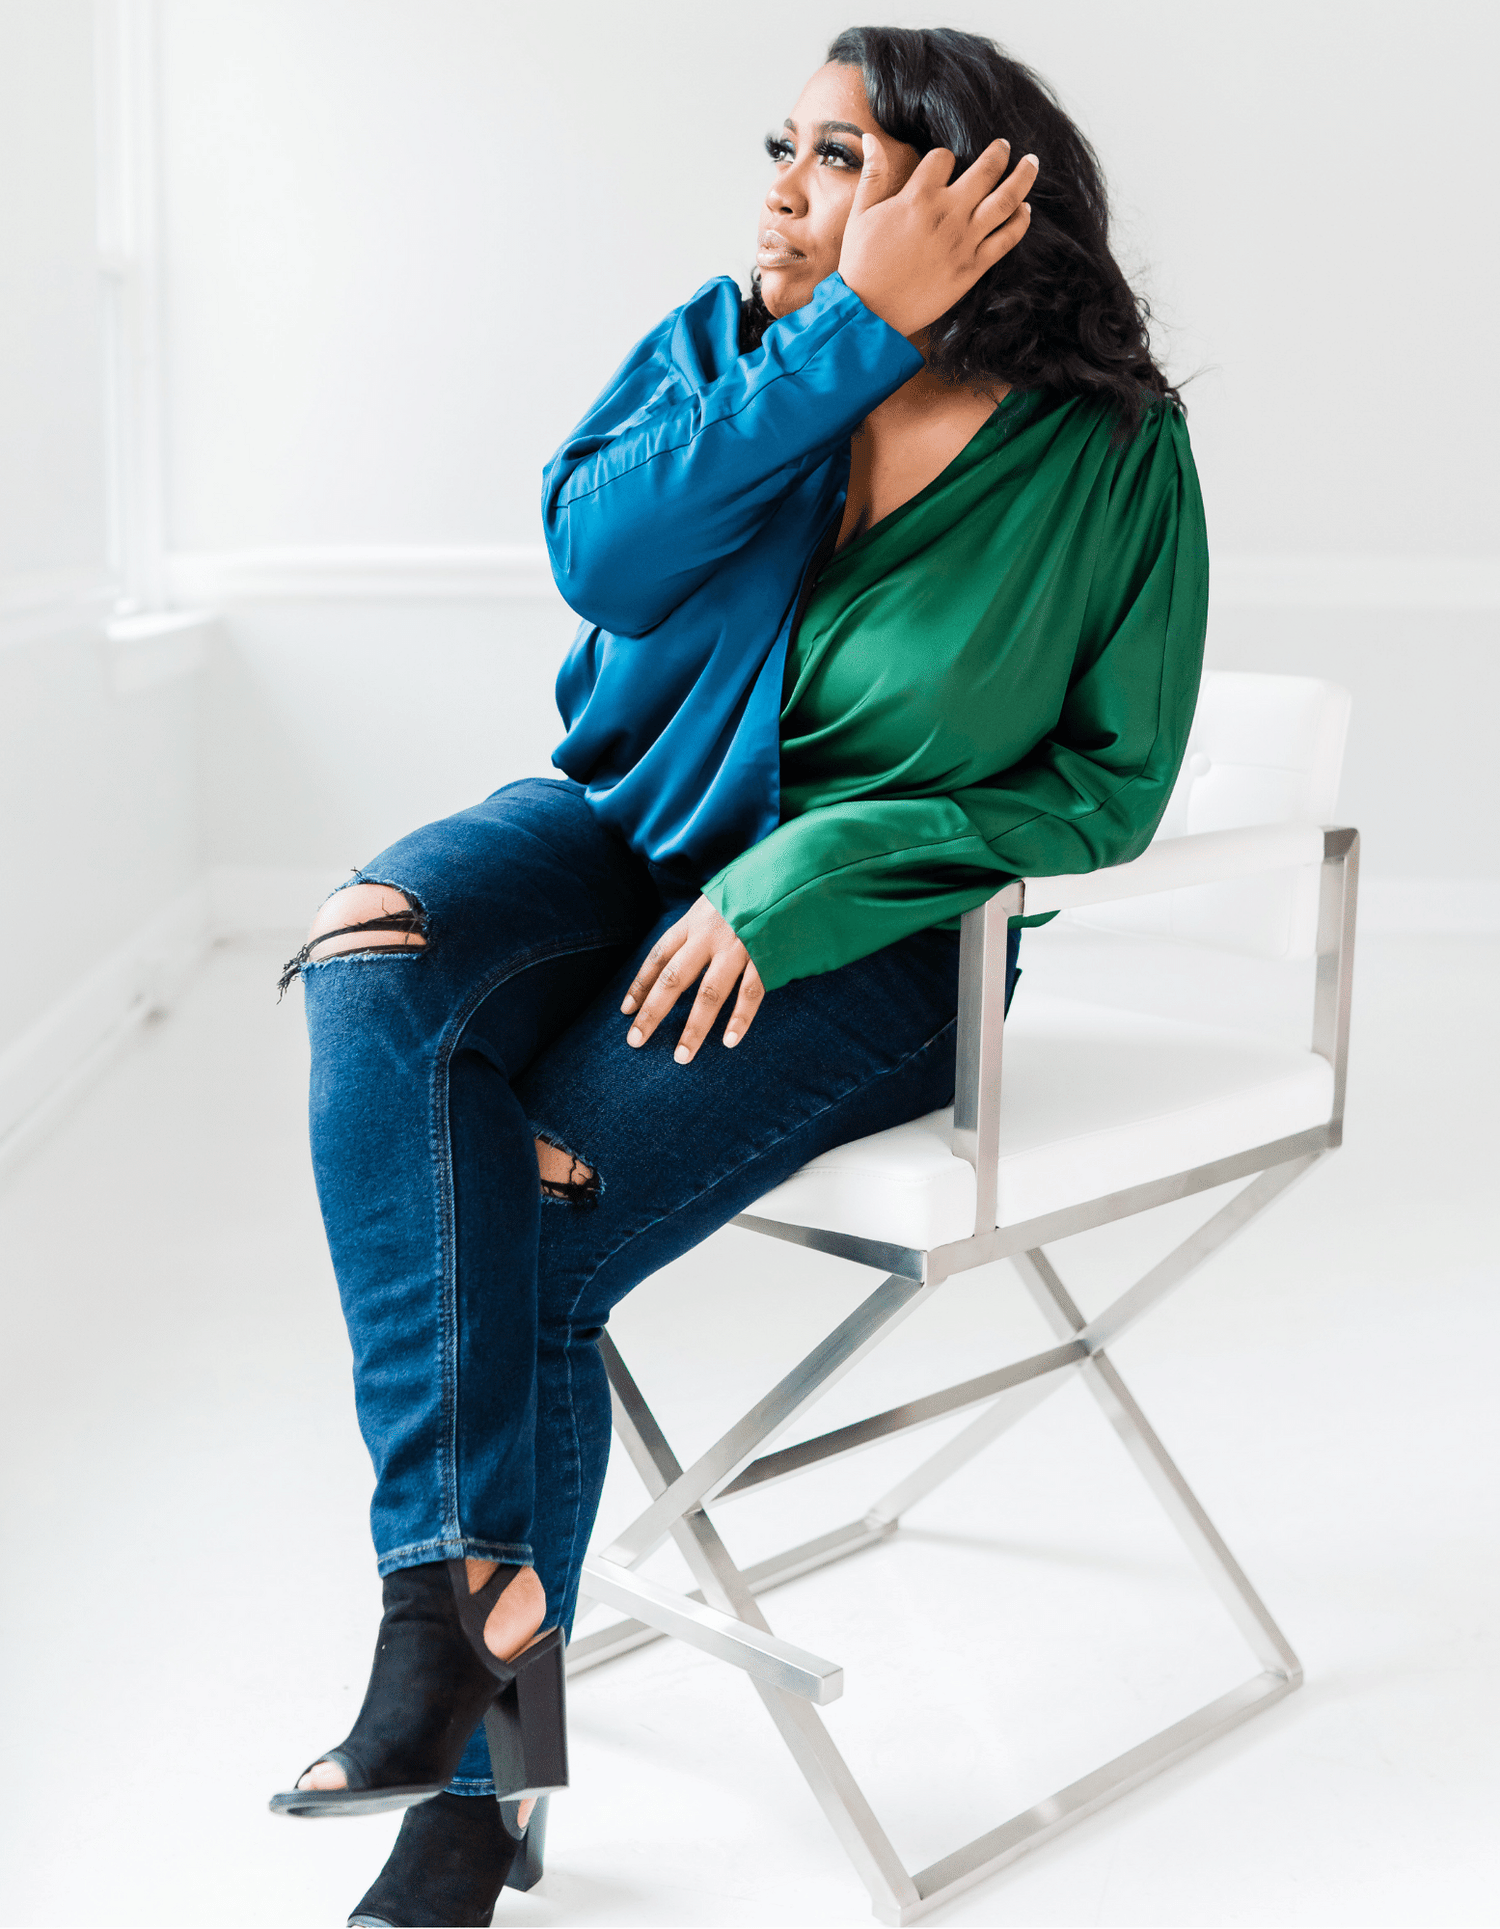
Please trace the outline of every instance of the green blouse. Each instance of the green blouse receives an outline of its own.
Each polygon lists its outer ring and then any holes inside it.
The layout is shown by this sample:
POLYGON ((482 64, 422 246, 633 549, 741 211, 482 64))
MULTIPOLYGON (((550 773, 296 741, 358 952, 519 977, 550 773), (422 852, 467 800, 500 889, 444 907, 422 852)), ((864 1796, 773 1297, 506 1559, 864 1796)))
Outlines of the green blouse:
POLYGON ((703 891, 742 939, 768 988, 838 967, 928 926, 950 923, 1017 877, 1086 872, 1138 856, 1152 837, 1176 780, 1196 702, 1206 623, 1209 566, 1202 505, 1185 423, 1170 407, 1156 407, 1128 443, 1117 443, 1112 415, 1097 401, 1013 391, 933 483, 838 552, 822 568, 788 652, 781 726, 781 824, 717 873, 703 891))

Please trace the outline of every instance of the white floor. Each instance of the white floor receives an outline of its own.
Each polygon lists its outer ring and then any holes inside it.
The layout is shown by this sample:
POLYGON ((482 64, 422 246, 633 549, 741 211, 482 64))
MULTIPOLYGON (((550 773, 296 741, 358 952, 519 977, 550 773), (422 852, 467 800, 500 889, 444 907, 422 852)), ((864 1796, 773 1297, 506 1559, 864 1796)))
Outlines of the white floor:
MULTIPOLYGON (((346 1347, 320 1233, 301 1127, 304 1044, 296 997, 275 1007, 269 946, 219 951, 185 999, 7 1180, 0 1201, 5 1277, 0 1920, 25 1925, 340 1924, 384 1857, 396 1818, 315 1829, 270 1818, 265 1799, 347 1727, 362 1688, 379 1599, 364 1528, 369 1476, 353 1423, 346 1347)), ((1495 1010, 1500 946, 1489 940, 1374 939, 1361 950, 1347 1146, 1118 1348, 1117 1362, 1303 1658, 1308 1685, 1266 1716, 967 1896, 937 1919, 954 1924, 1482 1924, 1500 1921, 1500 1508, 1496 1507, 1495 1010)), ((777 1630, 844 1661, 849 1686, 831 1721, 911 1867, 929 1861, 1252 1672, 1247 1659, 1082 1389, 1072 1387, 1008 1436, 881 1547, 767 1598, 777 1630)), ((572 1700, 575 1787, 556 1802, 547 1881, 496 1912, 510 1924, 849 1924, 869 1921, 867 1899, 746 1682, 721 1666, 664 1643, 578 1681, 572 1700)), ((615 1328, 682 1453, 752 1399, 861 1289, 858 1270, 730 1230, 636 1295, 615 1328)), ((1043 1335, 1006 1267, 953 1283, 828 1404, 819 1426, 1000 1362, 1043 1335)), ((792 1499, 785 1487, 721 1515, 733 1547, 749 1558, 853 1516, 912 1455, 910 1442, 851 1457, 792 1499)), ((1169 1244, 1172 1228, 1139 1223, 1057 1249, 1059 1269, 1094 1304, 1110 1276, 1169 1244)), ((637 1504, 629 1468, 614 1469, 603 1528, 637 1504)))

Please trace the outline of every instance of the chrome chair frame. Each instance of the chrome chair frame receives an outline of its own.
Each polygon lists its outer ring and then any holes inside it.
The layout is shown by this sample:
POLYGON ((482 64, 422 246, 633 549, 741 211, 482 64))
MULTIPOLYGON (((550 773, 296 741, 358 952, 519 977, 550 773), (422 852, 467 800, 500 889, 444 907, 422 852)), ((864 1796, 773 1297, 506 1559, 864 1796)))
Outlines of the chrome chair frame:
POLYGON ((886 1274, 880 1285, 728 1432, 684 1470, 609 1336, 600 1341, 610 1380, 616 1431, 647 1489, 651 1503, 619 1538, 585 1564, 579 1615, 605 1604, 629 1618, 571 1643, 572 1676, 667 1635, 745 1670, 868 1889, 880 1921, 909 1924, 1287 1695, 1303 1680, 1298 1660, 1121 1379, 1106 1349, 1342 1141, 1359 841, 1354 830, 1285 825, 1183 837, 1153 846, 1135 862, 1080 877, 1014 883, 963 918, 953 1149, 976 1168, 976 1228, 968 1237, 926 1252, 743 1214, 736 1225, 871 1266, 886 1274), (908 1873, 815 1709, 842 1694, 842 1667, 774 1636, 756 1597, 779 1584, 856 1552, 892 1534, 902 1515, 1077 1374, 1101 1406, 1249 1646, 1259 1669, 1236 1688, 924 1869, 908 1873), (996 1228, 1007 919, 1309 863, 1322 864, 1312 1047, 1334 1067, 1334 1097, 1329 1121, 1286 1138, 1013 1226, 996 1228), (1051 1349, 776 1452, 769 1447, 950 1275, 1008 1257, 1057 1335, 1051 1349), (745 1570, 733 1561, 706 1509, 854 1449, 967 1409, 979 1409, 969 1424, 852 1522, 745 1570), (1242 1178, 1250 1183, 1092 1320, 1083 1317, 1045 1252, 1046 1243, 1242 1178), (670 1537, 699 1585, 683 1594, 636 1571, 670 1537))

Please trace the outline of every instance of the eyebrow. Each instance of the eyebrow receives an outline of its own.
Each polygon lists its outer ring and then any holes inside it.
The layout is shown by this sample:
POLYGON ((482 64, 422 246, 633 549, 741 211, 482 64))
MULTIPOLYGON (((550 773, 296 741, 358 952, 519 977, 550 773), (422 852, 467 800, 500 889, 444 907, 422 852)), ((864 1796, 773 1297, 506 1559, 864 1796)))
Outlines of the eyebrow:
MULTIPOLYGON (((855 124, 836 120, 815 123, 816 130, 822 133, 839 132, 848 133, 863 138, 867 131, 855 124)), ((783 126, 795 134, 799 131, 797 123, 788 116, 783 122, 783 126)))

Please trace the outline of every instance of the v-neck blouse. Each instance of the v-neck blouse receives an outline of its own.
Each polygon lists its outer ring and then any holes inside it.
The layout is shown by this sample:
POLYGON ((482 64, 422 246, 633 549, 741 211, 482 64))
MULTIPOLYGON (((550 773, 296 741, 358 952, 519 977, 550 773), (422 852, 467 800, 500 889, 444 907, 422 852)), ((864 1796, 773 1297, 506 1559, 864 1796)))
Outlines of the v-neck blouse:
MULTIPOLYGON (((869 335, 884 326, 834 277, 822 286, 824 339, 796 374, 784 365, 780 416, 741 397, 733 431, 748 485, 781 454, 783 498, 802 490, 801 546, 783 614, 751 655, 767 734, 775 728, 776 814, 701 886, 746 945, 767 987, 830 969, 972 908, 1016 876, 1089 871, 1139 854, 1160 822, 1181 762, 1196 700, 1206 623, 1208 564, 1204 516, 1185 424, 1178 411, 1158 405, 1126 441, 1104 403, 1040 390, 1010 393, 933 483, 823 561, 813 582, 803 580, 844 500, 848 428, 831 448, 832 395, 863 413, 913 371, 869 335), (788 459, 811 446, 825 468, 809 493, 809 466, 788 459), (832 314, 853 324, 830 332, 832 314)), ((690 558, 701 529, 727 519, 713 484, 695 491, 684 474, 678 505, 660 469, 655 483, 668 553, 690 558)), ((734 578, 754 558, 759 524, 719 562, 721 636, 735 630, 734 578)), ((736 731, 694 781, 706 790, 735 772, 736 731)), ((796 315, 778 325, 788 363, 796 315)), ((756 796, 768 797, 763 757, 756 796)))

